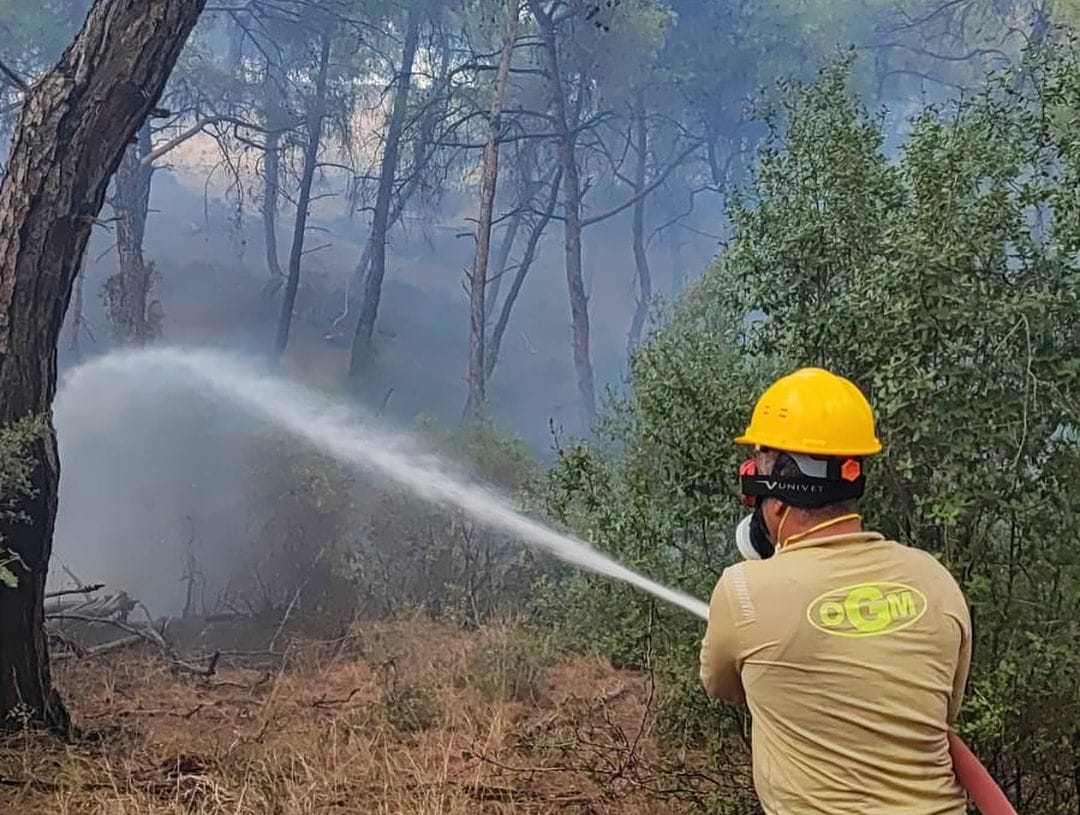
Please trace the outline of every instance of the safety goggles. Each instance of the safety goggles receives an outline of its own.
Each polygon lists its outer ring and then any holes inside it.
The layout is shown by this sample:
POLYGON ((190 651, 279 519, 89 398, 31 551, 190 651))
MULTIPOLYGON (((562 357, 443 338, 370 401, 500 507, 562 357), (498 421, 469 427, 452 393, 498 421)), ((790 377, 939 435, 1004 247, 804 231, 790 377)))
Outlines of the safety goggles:
MULTIPOLYGON (((739 468, 740 484, 742 487, 746 478, 752 478, 757 476, 757 463, 756 459, 748 459, 741 464, 739 468)), ((741 487, 739 495, 740 502, 745 506, 749 508, 755 508, 759 502, 757 495, 748 495, 741 487)))
POLYGON ((865 489, 865 478, 860 461, 854 458, 842 459, 816 459, 800 455, 784 453, 794 459, 801 472, 797 475, 759 475, 756 459, 749 459, 739 466, 741 504, 755 509, 763 497, 775 497, 792 506, 810 509, 861 497, 865 489), (807 469, 814 471, 814 475, 804 474, 807 469))

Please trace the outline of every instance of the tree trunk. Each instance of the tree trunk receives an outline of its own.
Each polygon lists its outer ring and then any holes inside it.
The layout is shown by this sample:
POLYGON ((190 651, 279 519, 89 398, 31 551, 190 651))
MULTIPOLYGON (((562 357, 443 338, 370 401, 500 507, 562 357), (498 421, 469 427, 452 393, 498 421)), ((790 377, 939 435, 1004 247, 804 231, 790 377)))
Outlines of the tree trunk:
POLYGON ((647 153, 648 141, 646 113, 643 93, 639 91, 636 97, 633 126, 634 130, 634 148, 638 158, 634 180, 634 192, 637 199, 633 208, 633 225, 632 229, 633 249, 638 287, 636 304, 628 339, 627 356, 631 356, 639 343, 647 319, 652 297, 652 285, 645 244, 645 225, 647 153))
POLYGON ((680 227, 676 224, 671 227, 669 242, 670 240, 671 266, 672 272, 671 295, 673 301, 681 295, 685 288, 685 275, 682 254, 682 237, 680 227))
POLYGON ((530 6, 538 23, 546 58, 545 70, 549 85, 559 161, 563 174, 565 268, 571 309, 572 350, 583 429, 591 427, 596 414, 595 386, 589 346, 590 340, 589 314, 582 269, 581 225, 581 188, 576 156, 576 142, 568 114, 565 91, 563 86, 554 20, 542 7, 540 0, 530 0, 530 6))
POLYGON ((70 328, 70 348, 74 355, 77 363, 81 363, 82 359, 81 348, 81 337, 84 321, 83 304, 84 282, 85 276, 83 270, 84 263, 80 263, 75 276, 74 289, 74 313, 72 317, 70 328))
POLYGON ((237 11, 234 16, 230 17, 226 29, 229 42, 226 58, 226 68, 230 75, 236 76, 241 69, 243 58, 245 34, 244 27, 241 21, 245 15, 243 11, 237 11))
POLYGON ((539 242, 554 213, 557 204, 562 178, 562 170, 557 168, 552 179, 550 193, 544 211, 531 230, 523 257, 515 273, 514 279, 502 305, 498 319, 493 329, 491 340, 485 361, 487 366, 486 378, 490 379, 496 365, 504 334, 513 308, 519 295, 525 279, 537 254, 539 242))
POLYGON ((317 165, 326 105, 326 90, 331 41, 330 33, 325 33, 322 39, 314 98, 311 103, 307 125, 308 137, 304 155, 304 161, 297 203, 297 209, 289 261, 288 274, 275 344, 276 355, 280 358, 287 346, 300 278, 302 256, 313 181, 317 165))
POLYGON ((483 412, 485 400, 485 365, 484 360, 487 313, 485 303, 492 220, 498 173, 501 114, 506 92, 519 21, 520 0, 506 0, 506 21, 500 59, 494 83, 492 104, 489 116, 488 132, 483 156, 479 213, 474 261, 469 277, 470 311, 468 374, 468 390, 465 414, 478 419, 483 412))
POLYGON ((512 251, 522 224, 524 220, 524 213, 519 211, 512 215, 506 231, 500 240, 494 263, 495 274, 489 282, 488 292, 485 296, 485 307, 486 319, 490 321, 496 310, 503 277, 507 272, 512 251))
MULTIPOLYGON (((439 119, 440 112, 446 110, 442 98, 451 80, 451 54, 445 31, 442 31, 439 69, 431 94, 431 100, 424 108, 413 153, 413 164, 411 174, 400 193, 395 197, 387 222, 386 232, 391 231, 399 221, 412 197, 424 179, 424 173, 436 149, 435 140, 435 129, 439 119)), ((373 247, 374 231, 364 243, 360 259, 353 271, 349 285, 344 311, 334 322, 325 338, 332 339, 339 336, 338 326, 342 324, 352 311, 359 311, 364 295, 365 282, 371 262, 373 247)))
MULTIPOLYGON (((104 202, 107 186, 133 137, 159 99, 171 69, 207 0, 96 0, 79 34, 54 68, 33 87, 22 110, 0 188, 0 394, 0 423, 6 424, 30 416, 49 416, 56 385, 56 348, 73 283, 94 222, 104 202)), ((19 725, 13 714, 23 711, 48 726, 70 733, 70 718, 52 687, 44 628, 43 601, 57 502, 59 466, 55 434, 51 427, 32 447, 34 495, 18 503, 26 521, 0 525, 5 545, 21 559, 13 567, 19 582, 16 589, 0 589, 0 728, 19 725)))
POLYGON ((408 15, 402 55, 402 62, 392 107, 382 159, 371 232, 371 261, 365 278, 360 312, 351 350, 349 376, 357 376, 371 363, 373 356, 372 343, 386 264, 386 243, 394 184, 396 179, 401 138, 405 123, 414 62, 418 44, 420 13, 416 8, 411 8, 408 15))
POLYGON ((281 87, 274 66, 268 63, 264 80, 265 122, 267 131, 264 142, 263 185, 263 198, 261 210, 264 232, 264 239, 268 276, 265 295, 272 296, 281 286, 285 277, 279 261, 277 239, 277 219, 280 178, 280 138, 282 122, 281 87))
POLYGON ((533 173, 535 162, 535 140, 530 140, 517 154, 517 172, 519 184, 519 190, 517 198, 517 210, 513 215, 500 243, 495 262, 495 275, 491 281, 486 298, 487 320, 491 320, 495 313, 503 278, 508 271, 511 254, 521 226, 525 221, 525 209, 531 205, 532 200, 542 185, 542 180, 535 177, 533 173))
POLYGON ((153 166, 144 160, 152 150, 149 122, 145 122, 139 131, 136 142, 126 150, 114 178, 115 188, 112 205, 116 219, 117 250, 119 259, 119 272, 108 279, 105 285, 105 298, 114 336, 122 344, 142 344, 151 340, 157 335, 159 327, 153 324, 147 315, 148 297, 152 283, 153 265, 145 261, 143 251, 153 166))

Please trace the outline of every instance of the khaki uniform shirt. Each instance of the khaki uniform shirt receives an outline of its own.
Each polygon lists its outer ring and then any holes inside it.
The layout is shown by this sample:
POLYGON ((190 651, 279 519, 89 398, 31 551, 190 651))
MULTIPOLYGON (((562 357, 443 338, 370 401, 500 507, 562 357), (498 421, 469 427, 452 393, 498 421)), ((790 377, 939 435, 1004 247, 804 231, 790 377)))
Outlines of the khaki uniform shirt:
POLYGON ((767 815, 964 815, 966 799, 954 776, 947 741, 948 726, 960 706, 970 662, 970 617, 962 593, 951 575, 928 553, 887 540, 872 532, 809 539, 785 547, 769 560, 743 562, 724 570, 711 599, 709 620, 701 651, 701 679, 709 695, 734 703, 747 702, 752 716, 753 771, 756 793, 767 815))

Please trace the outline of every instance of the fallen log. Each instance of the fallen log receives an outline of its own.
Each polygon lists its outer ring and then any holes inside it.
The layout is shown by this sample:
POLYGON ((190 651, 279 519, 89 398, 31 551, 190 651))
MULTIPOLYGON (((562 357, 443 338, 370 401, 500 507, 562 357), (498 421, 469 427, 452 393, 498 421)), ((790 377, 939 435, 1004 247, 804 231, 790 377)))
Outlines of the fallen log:
POLYGON ((49 620, 67 621, 115 627, 133 636, 137 636, 158 647, 170 653, 171 649, 159 632, 149 625, 140 626, 127 623, 126 621, 104 617, 96 617, 73 613, 46 615, 49 620))
POLYGON ((52 654, 50 659, 54 661, 61 661, 76 658, 80 659, 91 658, 104 654, 126 649, 145 642, 145 638, 140 635, 130 635, 123 638, 107 642, 88 648, 80 648, 63 651, 52 654))
POLYGON ((50 599, 54 598, 80 594, 86 596, 92 594, 105 588, 105 584, 92 584, 94 585, 81 586, 76 588, 66 589, 46 593, 46 599, 50 599))
POLYGON ((56 619, 64 615, 77 615, 81 617, 103 619, 114 617, 125 617, 138 605, 123 591, 88 599, 66 594, 47 598, 44 608, 46 619, 56 619))

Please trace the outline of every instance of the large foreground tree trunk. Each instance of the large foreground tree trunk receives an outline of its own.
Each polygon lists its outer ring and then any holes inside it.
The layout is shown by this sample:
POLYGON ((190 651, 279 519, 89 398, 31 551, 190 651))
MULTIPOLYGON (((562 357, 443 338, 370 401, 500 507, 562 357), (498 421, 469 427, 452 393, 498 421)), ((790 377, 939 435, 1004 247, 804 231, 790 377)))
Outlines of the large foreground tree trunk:
POLYGON ((117 250, 120 270, 105 282, 105 296, 113 334, 120 343, 145 343, 155 336, 157 328, 148 317, 148 297, 152 283, 153 266, 145 260, 143 250, 153 170, 152 164, 145 160, 153 149, 148 121, 139 130, 137 140, 125 152, 114 179, 114 194, 111 202, 116 219, 117 250))
POLYGON ((590 330, 587 298, 583 277, 582 248, 581 185, 576 153, 576 138, 569 114, 565 89, 563 85, 556 31, 552 12, 545 10, 539 0, 530 0, 530 6, 537 21, 544 49, 546 74, 551 98, 551 113, 557 137, 557 151, 562 174, 564 209, 564 243, 565 267, 571 311, 572 350, 583 429, 588 431, 596 415, 595 385, 590 350, 590 330))
POLYGON ((400 72, 396 79, 397 88, 393 101, 381 163, 379 180, 371 228, 371 261, 365 278, 359 317, 352 344, 349 370, 350 376, 358 376, 371 361, 373 354, 372 343, 386 265, 386 242, 390 221, 393 190, 397 175, 401 139, 404 129, 415 58, 419 40, 420 12, 415 8, 411 8, 407 19, 400 72))
MULTIPOLYGON (((172 67, 207 0, 96 0, 80 33, 55 66, 29 93, 19 119, 0 189, 0 424, 32 416, 48 416, 55 391, 57 343, 79 265, 94 222, 104 202, 107 186, 133 136, 159 99, 172 67)), ((55 434, 51 427, 32 447, 34 496, 20 503, 26 522, 0 525, 4 543, 21 561, 13 565, 19 582, 16 589, 0 588, 0 728, 18 725, 18 710, 45 724, 67 732, 71 722, 51 683, 43 616, 43 599, 56 510, 59 466, 55 434)))
POLYGON ((520 8, 519 0, 506 0, 506 20, 501 54, 494 84, 492 104, 489 116, 487 137, 483 156, 479 213, 474 261, 469 277, 470 315, 466 416, 479 418, 484 409, 486 372, 484 359, 487 312, 485 305, 485 295, 488 283, 488 265, 494 203, 498 174, 501 116, 518 28, 520 8))
POLYGON ((317 167, 324 120, 326 113, 327 79, 330 55, 331 37, 329 33, 323 35, 314 98, 311 103, 307 128, 307 143, 305 147, 303 167, 297 203, 297 210, 290 254, 288 274, 275 343, 275 353, 280 358, 287 346, 300 279, 301 265, 314 176, 317 167))

